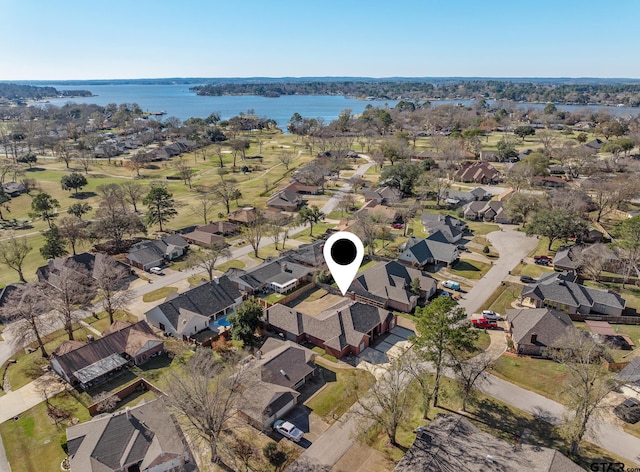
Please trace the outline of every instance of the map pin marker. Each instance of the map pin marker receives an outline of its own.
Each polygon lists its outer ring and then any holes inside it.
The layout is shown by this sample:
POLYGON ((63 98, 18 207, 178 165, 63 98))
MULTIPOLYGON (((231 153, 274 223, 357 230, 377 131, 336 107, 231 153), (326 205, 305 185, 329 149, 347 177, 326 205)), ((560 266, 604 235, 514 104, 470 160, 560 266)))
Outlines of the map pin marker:
POLYGON ((331 235, 324 245, 323 254, 328 267, 343 296, 345 295, 356 275, 364 256, 364 247, 359 237, 349 232, 343 231, 331 235))

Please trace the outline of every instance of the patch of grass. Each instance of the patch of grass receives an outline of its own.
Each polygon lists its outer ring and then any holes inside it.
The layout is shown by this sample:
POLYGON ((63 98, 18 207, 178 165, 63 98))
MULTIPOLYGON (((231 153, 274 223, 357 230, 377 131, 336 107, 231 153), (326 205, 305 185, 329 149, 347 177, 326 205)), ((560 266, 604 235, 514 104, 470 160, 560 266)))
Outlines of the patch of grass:
POLYGON ((535 392, 559 402, 563 404, 563 387, 567 379, 569 374, 564 366, 551 360, 539 359, 534 359, 523 357, 514 357, 502 355, 495 362, 493 366, 492 372, 497 376, 524 388, 535 392))
POLYGON ((206 275, 198 274, 200 275, 195 275, 188 278, 188 281, 191 286, 195 286, 199 285, 201 281, 208 281, 208 276, 206 275))
MULTIPOLYGON (((96 317, 92 316, 85 319, 84 321, 89 323, 96 329, 102 333, 104 331, 110 326, 110 321, 108 315, 106 311, 102 311, 98 313, 97 312, 96 317)), ((134 315, 130 313, 123 310, 116 310, 114 313, 114 321, 120 320, 129 322, 134 323, 138 321, 138 318, 134 315)))
POLYGON ((170 292, 178 291, 178 288, 169 286, 170 287, 163 287, 154 291, 148 293, 143 296, 143 302, 151 302, 164 299, 168 296, 170 292))
POLYGON ((487 332, 480 330, 478 332, 478 337, 475 342, 474 344, 475 348, 479 351, 484 351, 490 346, 491 342, 491 337, 487 332))
POLYGON ((310 230, 306 229, 294 235, 293 234, 293 238, 299 241, 305 242, 309 243, 321 238, 328 229, 333 229, 336 225, 332 223, 320 222, 321 223, 314 224, 312 236, 309 235, 309 231, 310 230))
POLYGON ((486 263, 474 260, 462 259, 449 269, 452 274, 469 279, 474 279, 476 280, 482 278, 491 267, 491 264, 486 263))
POLYGON ((326 383, 322 390, 306 403, 307 406, 326 421, 332 423, 337 418, 341 417, 356 401, 355 389, 361 394, 367 390, 375 382, 375 378, 368 372, 362 369, 331 369, 327 367, 321 366, 320 369, 326 383))
POLYGON ((258 257, 255 256, 253 250, 248 254, 250 258, 260 262, 261 264, 265 259, 269 257, 278 257, 280 254, 280 250, 275 248, 275 244, 271 244, 264 247, 259 248, 258 257))
MULTIPOLYGON (((10 420, 0 425, 0 431, 8 459, 14 472, 37 472, 59 470, 59 466, 66 455, 61 446, 61 439, 66 436, 66 428, 70 423, 68 419, 56 425, 52 424, 47 415, 45 403, 41 403, 35 407, 21 414, 17 421, 10 420)), ((89 421, 90 417, 88 411, 70 394, 63 392, 52 398, 51 404, 67 412, 71 418, 76 418, 81 422, 89 421)))
POLYGON ((553 270, 546 266, 541 265, 533 263, 527 263, 525 262, 515 267, 510 274, 519 276, 524 275, 536 278, 545 273, 549 272, 553 272, 553 270))
POLYGON ((558 248, 566 244, 566 242, 562 240, 557 240, 552 243, 551 250, 548 249, 549 238, 540 236, 537 247, 529 254, 530 258, 536 255, 543 255, 554 256, 558 248))
POLYGON ((216 269, 222 272, 226 272, 227 270, 231 268, 243 269, 247 266, 246 265, 243 261, 239 260, 231 260, 217 266, 216 269))
POLYGON ((369 260, 369 261, 361 265, 358 270, 358 273, 362 273, 363 272, 369 268, 375 265, 378 261, 373 260, 369 260))
POLYGON ((522 289, 522 285, 515 283, 505 282, 504 284, 499 286, 489 297, 481 307, 480 310, 492 310, 500 314, 504 315, 506 309, 512 309, 512 303, 517 299, 520 294, 522 289))
POLYGON ((468 224, 469 229, 473 231, 474 235, 485 235, 492 232, 500 231, 500 227, 496 224, 488 223, 477 221, 467 221, 467 226, 468 224))

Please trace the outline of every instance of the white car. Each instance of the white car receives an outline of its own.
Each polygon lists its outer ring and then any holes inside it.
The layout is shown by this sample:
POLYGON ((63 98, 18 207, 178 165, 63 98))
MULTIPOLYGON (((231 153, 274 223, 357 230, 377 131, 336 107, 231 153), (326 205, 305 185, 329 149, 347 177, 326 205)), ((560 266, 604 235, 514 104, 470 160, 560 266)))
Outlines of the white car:
POLYGON ((281 420, 277 420, 274 424, 274 429, 285 437, 290 439, 296 443, 300 441, 304 433, 294 425, 287 421, 281 420))
POLYGON ((502 320, 502 316, 498 314, 493 311, 489 310, 483 310, 482 312, 482 316, 489 321, 498 321, 502 320))
POLYGON ((163 269, 160 267, 151 267, 149 270, 150 273, 158 275, 163 275, 163 269))

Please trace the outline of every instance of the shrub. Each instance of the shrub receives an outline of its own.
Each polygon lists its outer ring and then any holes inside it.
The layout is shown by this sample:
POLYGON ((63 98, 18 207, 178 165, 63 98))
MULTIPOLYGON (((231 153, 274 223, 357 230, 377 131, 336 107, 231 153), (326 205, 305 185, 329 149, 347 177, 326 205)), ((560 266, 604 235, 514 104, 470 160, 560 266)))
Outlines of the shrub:
POLYGON ((485 254, 489 254, 490 252, 490 251, 489 247, 485 245, 482 251, 485 254))

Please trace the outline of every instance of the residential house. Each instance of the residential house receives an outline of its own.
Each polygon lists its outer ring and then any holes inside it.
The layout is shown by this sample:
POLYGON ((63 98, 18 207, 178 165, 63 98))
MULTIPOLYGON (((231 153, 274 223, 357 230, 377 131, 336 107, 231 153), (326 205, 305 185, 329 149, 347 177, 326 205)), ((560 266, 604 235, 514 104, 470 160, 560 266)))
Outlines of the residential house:
POLYGON ((463 207, 463 216, 465 219, 476 220, 482 220, 486 222, 492 222, 504 224, 511 223, 511 219, 504 207, 504 202, 499 200, 494 200, 486 202, 476 201, 470 202, 463 207))
POLYGON ((469 191, 462 191, 447 189, 440 191, 440 198, 450 205, 454 205, 454 206, 467 204, 469 202, 485 200, 488 196, 488 192, 487 192, 479 186, 469 191))
POLYGON ((289 291, 305 281, 311 281, 315 270, 311 268, 298 263, 288 257, 282 257, 271 260, 268 260, 256 267, 248 270, 231 268, 225 273, 237 288, 247 293, 254 293, 262 291, 271 291, 282 293, 289 291))
POLYGON ((396 315, 385 309, 349 299, 343 299, 339 303, 315 316, 302 313, 293 308, 280 304, 276 304, 268 308, 265 312, 265 324, 267 329, 281 334, 285 339, 297 342, 308 341, 324 349, 328 353, 337 358, 341 358, 347 354, 358 355, 368 347, 374 338, 392 329, 396 324, 396 315))
POLYGON ((384 205, 397 202, 401 197, 401 193, 398 189, 391 187, 386 186, 384 187, 375 189, 371 189, 364 192, 364 196, 365 202, 372 200, 376 201, 379 204, 384 205))
POLYGON ((604 142, 598 138, 595 138, 595 139, 583 145, 587 148, 593 151, 594 152, 599 152, 604 144, 604 142))
POLYGON ((134 407, 128 407, 123 411, 98 416, 89 421, 68 427, 66 432, 69 463, 71 472, 131 472, 135 471, 146 472, 169 472, 179 470, 197 471, 190 449, 175 419, 160 400, 144 402, 134 407))
POLYGON ((566 187, 567 183, 564 179, 556 176, 542 176, 540 177, 534 177, 532 181, 533 185, 545 187, 556 188, 562 188, 566 187))
POLYGON ((536 283, 525 286, 522 291, 520 298, 524 305, 538 308, 545 307, 554 308, 566 312, 571 315, 576 314, 581 315, 598 314, 608 316, 621 316, 627 302, 617 294, 608 290, 599 290, 575 283, 576 277, 567 273, 549 273, 541 275, 536 283))
POLYGON ((149 324, 158 328, 164 332, 178 338, 186 339, 206 329, 217 331, 221 320, 234 311, 236 307, 242 303, 244 297, 228 277, 222 276, 193 288, 179 295, 175 293, 161 304, 153 308, 145 313, 145 318, 149 324))
POLYGON ((575 329, 571 319, 567 313, 545 308, 534 309, 528 308, 526 309, 506 309, 507 331, 511 338, 518 354, 534 356, 545 356, 546 349, 556 346, 561 339, 575 329))
POLYGON ((640 357, 634 357, 619 373, 614 376, 614 379, 622 383, 621 389, 623 394, 629 397, 640 399, 640 357))
POLYGON ((404 265, 396 261, 380 262, 367 269, 352 282, 349 291, 354 293, 356 299, 379 307, 397 310, 409 313, 417 306, 419 300, 425 300, 435 295, 437 287, 436 281, 426 273, 415 268, 404 265), (412 282, 417 279, 421 290, 416 294, 410 290, 412 282))
POLYGON ((454 175, 454 180, 463 182, 484 184, 497 183, 500 179, 500 174, 489 162, 466 162, 454 175))
POLYGON ((363 206, 355 213, 358 214, 366 214, 373 215, 377 216, 382 225, 384 222, 391 223, 397 220, 398 214, 397 210, 394 208, 380 204, 375 200, 370 200, 365 202, 363 206))
POLYGON ((425 230, 429 235, 439 231, 445 236, 448 242, 453 243, 457 243, 462 237, 467 228, 467 224, 463 221, 452 216, 425 212, 421 217, 421 222, 425 230))
POLYGON ((312 195, 317 195, 323 192, 320 187, 316 185, 308 185, 298 181, 294 180, 283 189, 299 194, 312 195))
POLYGON ((4 192, 8 195, 13 198, 20 196, 22 193, 26 193, 27 189, 23 183, 13 181, 11 182, 6 182, 2 183, 2 188, 4 192))
POLYGON ((496 471, 505 472, 580 472, 584 470, 557 450, 536 445, 520 444, 514 450, 514 445, 481 430, 463 416, 451 414, 438 414, 428 425, 418 428, 416 439, 395 468, 393 472, 440 472, 459 471, 482 472, 496 471))
MULTIPOLYGON (((1 289, 0 290, 0 308, 1 308, 6 304, 8 299, 12 292, 16 290, 19 286, 15 284, 7 284, 6 286, 1 289)), ((3 316, 1 314, 0 317, 0 321, 4 320, 3 316)))
POLYGON ((100 338, 81 345, 68 345, 56 351, 50 358, 50 364, 53 370, 71 385, 80 385, 84 390, 104 382, 131 363, 137 365, 143 364, 153 357, 163 352, 164 346, 163 340, 157 337, 145 321, 139 321, 120 330, 112 332, 100 338))
POLYGON ((315 268, 324 267, 325 265, 325 261, 323 251, 325 240, 319 239, 312 243, 300 245, 298 248, 287 251, 282 256, 288 258, 298 263, 315 268))
POLYGON ((425 151, 415 152, 415 151, 409 156, 413 160, 423 160, 430 159, 434 160, 438 159, 442 156, 441 155, 434 151, 425 151))
POLYGON ((283 190, 270 197, 267 201, 267 207, 283 211, 295 212, 307 202, 298 194, 289 190, 283 190))
POLYGON ((593 338, 599 342, 608 344, 608 345, 613 346, 617 349, 627 349, 629 350, 634 348, 635 344, 629 335, 617 333, 608 321, 585 320, 585 323, 589 328, 593 334, 593 338))
POLYGON ((268 430, 276 420, 281 418, 289 412, 297 403, 300 394, 298 390, 310 379, 316 375, 317 369, 315 363, 316 353, 306 348, 289 341, 284 341, 273 338, 268 338, 256 355, 255 359, 246 366, 248 370, 246 384, 238 404, 238 414, 258 430, 268 430))
POLYGON ((237 232, 238 228, 235 224, 223 221, 218 221, 203 225, 198 226, 182 234, 182 236, 187 242, 201 246, 208 247, 215 245, 227 245, 225 237, 233 234, 237 232))
POLYGON ((170 234, 158 240, 145 240, 133 245, 127 254, 126 259, 129 264, 142 270, 148 271, 152 267, 162 266, 165 262, 174 260, 184 255, 188 248, 189 244, 181 235, 175 234, 170 234))
POLYGON ((592 226, 588 226, 587 233, 582 239, 582 241, 588 243, 602 243, 605 235, 602 231, 592 226))
POLYGON ((449 266, 455 263, 459 258, 459 252, 456 246, 448 242, 441 232, 437 231, 428 237, 421 239, 411 236, 403 246, 403 250, 397 260, 419 267, 423 267, 428 264, 442 264, 449 266))
POLYGON ((257 210, 253 207, 244 207, 246 208, 239 209, 226 216, 229 222, 239 225, 246 225, 255 221, 258 215, 257 210))
POLYGON ((613 251, 605 245, 599 243, 591 245, 577 244, 570 246, 564 246, 559 248, 553 261, 554 269, 576 273, 580 268, 585 260, 595 257, 600 259, 605 255, 608 260, 604 265, 605 270, 612 272, 618 271, 619 259, 613 251))
MULTIPOLYGON (((64 258, 56 258, 48 261, 47 265, 39 267, 35 272, 39 282, 46 282, 55 287, 55 279, 60 273, 63 267, 71 267, 78 266, 84 269, 94 280, 97 277, 96 270, 99 267, 100 261, 109 256, 102 253, 93 254, 85 252, 64 258)), ((130 268, 117 260, 115 264, 126 272, 130 272, 130 268)))

